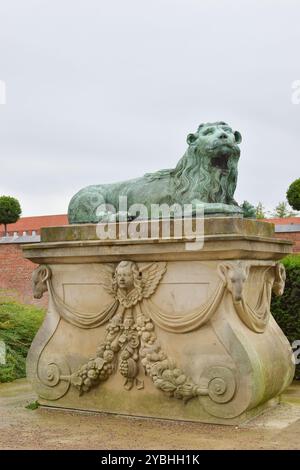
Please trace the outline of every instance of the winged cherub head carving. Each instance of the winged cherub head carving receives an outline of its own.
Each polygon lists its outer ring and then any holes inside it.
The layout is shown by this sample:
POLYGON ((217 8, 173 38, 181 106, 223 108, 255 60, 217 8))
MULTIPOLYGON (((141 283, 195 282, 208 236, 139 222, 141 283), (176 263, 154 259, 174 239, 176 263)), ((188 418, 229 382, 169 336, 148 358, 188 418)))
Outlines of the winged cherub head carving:
POLYGON ((120 303, 123 307, 128 308, 135 305, 144 298, 148 298, 153 294, 166 270, 166 262, 156 263, 151 263, 140 268, 134 261, 121 261, 116 268, 113 276, 112 283, 107 285, 107 289, 120 303))
POLYGON ((115 290, 121 289, 127 293, 131 291, 132 289, 136 288, 140 291, 142 287, 142 283, 141 274, 135 262, 129 261, 123 261, 118 264, 116 269, 113 282, 113 286, 115 290))

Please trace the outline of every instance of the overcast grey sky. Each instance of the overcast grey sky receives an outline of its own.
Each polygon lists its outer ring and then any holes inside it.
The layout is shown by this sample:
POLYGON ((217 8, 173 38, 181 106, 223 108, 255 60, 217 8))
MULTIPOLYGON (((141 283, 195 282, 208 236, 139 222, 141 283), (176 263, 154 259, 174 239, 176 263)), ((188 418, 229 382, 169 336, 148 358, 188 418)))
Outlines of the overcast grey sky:
POLYGON ((0 0, 0 79, 7 83, 7 105, 0 105, 0 193, 20 198, 24 216, 64 213, 73 194, 86 185, 120 180, 138 176, 150 171, 174 166, 186 150, 186 136, 202 122, 223 119, 243 134, 236 199, 241 202, 245 199, 255 204, 261 200, 269 209, 284 199, 287 187, 299 174, 300 141, 300 105, 291 104, 292 83, 300 78, 300 0, 93 0, 0 0))

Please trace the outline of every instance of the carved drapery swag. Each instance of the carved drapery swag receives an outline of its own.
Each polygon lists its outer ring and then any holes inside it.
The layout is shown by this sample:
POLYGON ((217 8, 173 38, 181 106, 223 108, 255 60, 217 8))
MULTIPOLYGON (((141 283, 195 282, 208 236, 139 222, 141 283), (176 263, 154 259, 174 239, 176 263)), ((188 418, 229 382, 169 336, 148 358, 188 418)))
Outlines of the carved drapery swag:
POLYGON ((122 299, 122 294, 117 291, 116 295, 116 299, 103 310, 96 313, 82 313, 69 306, 55 293, 50 279, 48 285, 49 294, 54 305, 62 318, 68 322, 80 328, 95 328, 104 324, 112 318, 119 309, 132 308, 134 317, 136 317, 136 307, 139 303, 139 309, 149 316, 157 325, 166 331, 174 333, 186 333, 201 327, 213 316, 221 301, 225 288, 225 282, 220 282, 215 291, 204 304, 182 315, 176 315, 165 312, 152 301, 146 297, 134 298, 131 304, 129 298, 122 299))
POLYGON ((96 313, 83 313, 78 311, 72 307, 68 306, 55 292, 52 284, 50 280, 48 282, 48 287, 49 295, 52 301, 60 315, 63 319, 72 324, 80 328, 95 328, 100 326, 104 324, 111 319, 116 312, 120 303, 116 300, 111 304, 107 306, 104 310, 96 313))
POLYGON ((284 289, 286 276, 284 266, 279 263, 274 266, 272 265, 264 266, 259 264, 251 266, 257 266, 261 268, 255 272, 257 285, 261 287, 259 293, 257 302, 254 307, 250 306, 245 293, 247 278, 251 275, 250 270, 251 264, 246 261, 240 261, 235 264, 231 263, 221 263, 218 268, 219 274, 232 296, 233 304, 236 312, 241 320, 248 328, 257 333, 264 333, 271 314, 270 309, 272 289, 275 295, 282 295, 284 289))
POLYGON ((47 281, 48 289, 52 301, 60 315, 68 322, 80 328, 95 328, 104 324, 112 318, 121 306, 125 308, 134 307, 139 304, 142 311, 146 313, 160 328, 173 333, 186 333, 201 327, 212 318, 221 302, 226 287, 232 295, 234 307, 238 315, 245 325, 253 331, 260 333, 264 331, 270 315, 270 304, 272 288, 277 295, 281 295, 284 289, 285 271, 282 264, 277 264, 275 268, 275 277, 272 271, 274 266, 261 267, 257 274, 260 278, 259 283, 262 287, 255 307, 251 307, 245 298, 244 285, 249 275, 250 266, 248 261, 235 263, 221 263, 218 268, 221 280, 212 294, 205 303, 189 312, 179 315, 167 313, 150 299, 165 271, 165 263, 154 263, 144 269, 144 273, 149 271, 148 277, 144 281, 144 290, 133 289, 128 295, 119 289, 113 290, 109 283, 114 283, 113 277, 106 274, 106 289, 115 297, 114 301, 101 311, 96 313, 83 313, 67 305, 54 291, 50 275, 47 281), (161 270, 156 273, 155 266, 161 266, 161 270))

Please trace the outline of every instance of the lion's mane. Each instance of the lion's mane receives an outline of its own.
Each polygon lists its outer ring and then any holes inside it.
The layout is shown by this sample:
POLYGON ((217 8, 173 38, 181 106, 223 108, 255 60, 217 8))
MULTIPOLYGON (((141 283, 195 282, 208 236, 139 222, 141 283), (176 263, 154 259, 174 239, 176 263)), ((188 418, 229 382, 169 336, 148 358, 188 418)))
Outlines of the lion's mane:
MULTIPOLYGON (((233 150, 233 154, 228 160, 228 173, 223 173, 219 168, 213 167, 210 152, 199 152, 198 148, 190 145, 187 150, 174 169, 161 170, 154 173, 145 174, 146 179, 153 180, 162 178, 169 176, 173 185, 174 191, 175 199, 184 201, 192 197, 208 203, 221 202, 228 204, 235 203, 233 196, 236 188, 238 171, 237 169, 238 159, 238 150, 233 150)), ((203 125, 203 124, 198 127, 198 133, 203 125)), ((220 122, 212 124, 225 124, 224 122, 220 122)))

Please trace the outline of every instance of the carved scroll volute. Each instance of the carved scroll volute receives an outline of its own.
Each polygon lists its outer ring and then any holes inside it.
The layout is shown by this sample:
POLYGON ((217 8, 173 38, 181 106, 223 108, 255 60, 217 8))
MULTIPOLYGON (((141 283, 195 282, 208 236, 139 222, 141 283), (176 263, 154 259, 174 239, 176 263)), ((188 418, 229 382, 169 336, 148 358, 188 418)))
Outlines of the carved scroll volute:
POLYGON ((60 354, 51 354, 50 356, 44 355, 46 356, 41 355, 38 361, 36 373, 35 389, 39 396, 45 399, 52 400, 56 400, 64 396, 70 388, 70 368, 64 356, 60 354))
POLYGON ((32 276, 32 284, 33 294, 34 298, 38 299, 42 298, 44 293, 48 290, 48 282, 50 279, 52 274, 50 268, 45 265, 41 265, 33 271, 32 276))
POLYGON ((240 302, 243 298, 243 293, 244 285, 248 277, 249 273, 249 265, 245 263, 239 262, 236 264, 220 264, 218 267, 218 271, 220 276, 223 280, 226 285, 228 290, 231 292, 234 302, 240 302))
POLYGON ((286 273, 285 268, 282 263, 278 263, 275 267, 275 277, 274 281, 273 288, 272 288, 275 295, 279 296, 283 295, 284 289, 285 289, 286 273))

